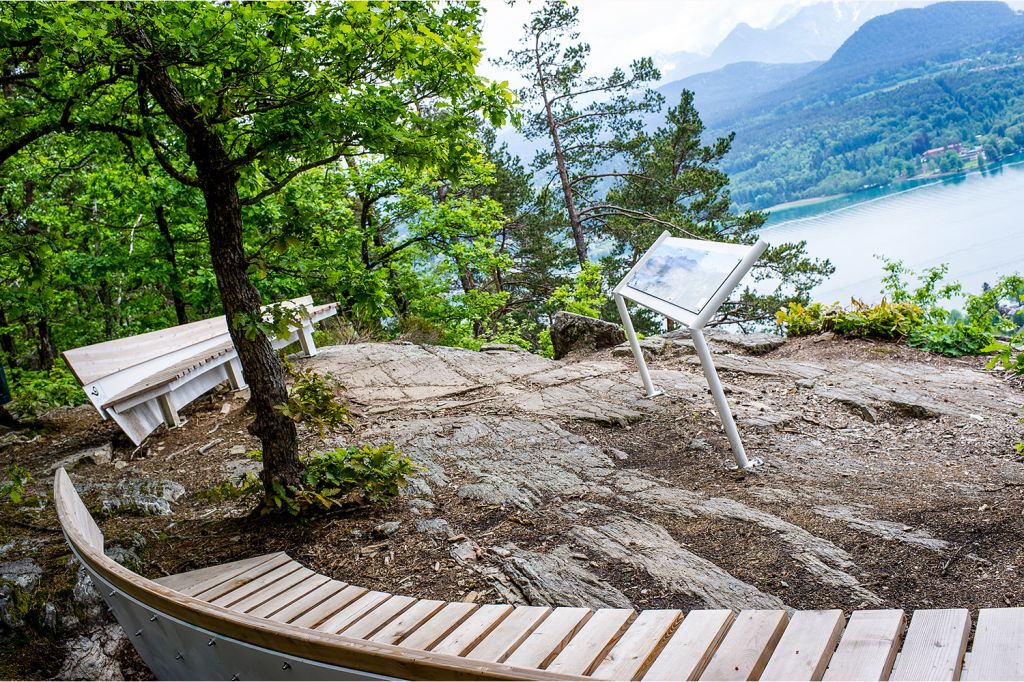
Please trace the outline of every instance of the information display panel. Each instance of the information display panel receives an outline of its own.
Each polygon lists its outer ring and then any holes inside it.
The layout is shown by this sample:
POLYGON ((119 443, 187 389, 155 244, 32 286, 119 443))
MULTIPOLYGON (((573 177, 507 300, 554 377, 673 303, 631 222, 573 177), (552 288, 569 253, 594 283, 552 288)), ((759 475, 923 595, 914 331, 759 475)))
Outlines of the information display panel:
POLYGON ((613 294, 648 397, 652 397, 663 394, 653 383, 625 302, 629 299, 688 327, 738 467, 748 468, 757 464, 760 460, 748 460, 703 333, 703 328, 740 282, 767 247, 761 240, 752 246, 673 237, 665 231, 615 288, 613 294))
POLYGON ((725 300, 739 281, 763 250, 764 244, 742 245, 672 237, 666 232, 658 239, 614 290, 614 293, 633 300, 688 326, 703 319, 702 325, 725 300))

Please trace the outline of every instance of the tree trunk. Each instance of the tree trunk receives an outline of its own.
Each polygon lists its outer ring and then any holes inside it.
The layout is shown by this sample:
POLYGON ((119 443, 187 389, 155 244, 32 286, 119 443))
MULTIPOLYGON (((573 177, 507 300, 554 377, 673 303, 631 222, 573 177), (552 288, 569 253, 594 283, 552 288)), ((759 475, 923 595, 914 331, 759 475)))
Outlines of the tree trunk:
POLYGON ((114 338, 114 304, 110 292, 109 282, 105 279, 100 279, 98 283, 97 297, 103 308, 103 315, 105 339, 109 340, 114 338))
MULTIPOLYGON (((274 492, 275 484, 298 487, 303 468, 298 455, 297 429, 293 421, 275 408, 288 400, 283 366, 266 335, 258 330, 251 330, 252 340, 236 324, 243 319, 256 320, 261 313, 261 296, 247 276, 248 263, 244 251, 241 205, 237 189, 239 175, 218 135, 204 120, 197 105, 184 99, 159 57, 154 55, 140 64, 139 79, 185 136, 187 152, 196 169, 198 184, 206 202, 209 249, 229 330, 251 393, 250 403, 256 416, 248 430, 261 441, 263 456, 262 477, 268 499, 274 492)), ((141 29, 136 34, 137 43, 148 52, 153 52, 152 43, 141 29)))
POLYGON ((53 343, 48 322, 44 317, 37 322, 36 328, 38 336, 37 341, 39 364, 41 370, 49 371, 53 366, 56 356, 56 349, 53 343))
POLYGON ((175 243, 162 205, 156 205, 155 210, 155 217, 160 233, 164 240, 164 255, 169 264, 171 269, 169 286, 178 324, 182 325, 189 322, 182 292, 180 274, 176 260, 175 243))
POLYGON ((288 397, 283 366, 268 337, 258 330, 250 341, 243 329, 238 328, 235 321, 260 315, 261 302, 259 293, 248 278, 246 257, 244 251, 241 211, 234 173, 221 173, 206 177, 201 173, 202 191, 207 205, 207 228, 211 258, 231 336, 240 359, 251 394, 250 402, 256 416, 248 430, 261 441, 263 453, 263 480, 268 496, 272 493, 275 483, 298 486, 302 469, 297 450, 297 432, 294 422, 275 408, 286 403, 288 397))
POLYGON ((557 169, 565 200, 567 213, 579 262, 582 268, 589 263, 587 244, 581 221, 576 206, 571 181, 569 177, 557 124, 554 115, 546 87, 546 80, 539 60, 539 44, 535 49, 537 74, 545 110, 546 121, 551 137, 556 160, 557 169))
POLYGON ((8 366, 13 366, 15 359, 15 347, 14 338, 6 328, 8 324, 6 316, 6 312, 2 306, 0 306, 0 328, 4 328, 0 333, 0 351, 4 352, 5 362, 8 366))

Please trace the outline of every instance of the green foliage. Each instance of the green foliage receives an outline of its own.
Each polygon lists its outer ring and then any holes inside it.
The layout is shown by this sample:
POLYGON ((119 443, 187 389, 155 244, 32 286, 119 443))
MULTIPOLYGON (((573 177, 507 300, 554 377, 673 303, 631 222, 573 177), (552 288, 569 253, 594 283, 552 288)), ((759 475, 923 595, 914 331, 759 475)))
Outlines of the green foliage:
POLYGON ((12 414, 22 419, 33 419, 46 410, 57 407, 82 405, 88 398, 62 360, 56 362, 49 371, 32 371, 13 368, 11 372, 13 400, 9 407, 12 414))
POLYGON ((15 464, 11 464, 5 470, 6 480, 0 481, 0 503, 9 503, 15 506, 21 506, 26 500, 25 494, 27 486, 32 484, 34 480, 27 468, 21 465, 15 464))
MULTIPOLYGON (((735 200, 739 205, 759 209, 794 200, 833 195, 909 179, 920 181, 932 174, 975 168, 976 160, 964 162, 953 153, 925 156, 926 151, 960 143, 965 151, 981 145, 988 164, 1024 150, 1024 65, 1018 59, 1021 47, 1020 20, 1003 4, 969 7, 959 3, 935 3, 926 13, 959 12, 965 15, 933 34, 936 25, 901 25, 896 13, 875 20, 855 35, 860 39, 838 51, 831 63, 717 117, 710 125, 715 133, 736 130, 736 144, 724 168, 733 178, 735 200), (993 12, 1004 17, 984 19, 983 26, 966 27, 969 21, 993 12)), ((923 19, 926 12, 915 11, 923 19)))
POLYGON ((234 478, 223 481, 196 493, 197 497, 213 503, 238 499, 263 493, 263 485, 261 479, 253 472, 247 471, 234 478))
POLYGON ((838 304, 826 306, 818 302, 807 306, 792 301, 786 308, 777 311, 776 322, 791 336, 801 336, 831 331, 846 336, 887 340, 900 340, 906 338, 922 314, 919 307, 911 302, 890 303, 884 299, 877 305, 868 305, 853 299, 850 307, 843 307, 838 304))
POLYGON ((278 483, 268 497, 266 511, 285 512, 293 516, 302 516, 368 504, 386 504, 396 496, 419 467, 389 443, 381 445, 350 446, 310 455, 304 459, 305 469, 300 487, 286 487, 278 483))
POLYGON ((993 354, 988 364, 988 368, 998 367, 1007 371, 1020 375, 1024 375, 1024 328, 1007 341, 995 340, 980 351, 993 354))
POLYGON ((602 305, 606 299, 602 292, 602 277, 600 268, 591 262, 582 267, 571 284, 562 285, 554 290, 548 301, 549 307, 555 311, 564 311, 590 317, 598 317, 602 305))
POLYGON ((883 279, 884 292, 892 296, 894 301, 911 301, 922 309, 923 315, 913 326, 908 336, 909 345, 953 357, 992 352, 998 335, 1012 332, 1017 328, 1010 319, 999 311, 1000 302, 1011 296, 1020 296, 1024 291, 1024 280, 1016 276, 1005 277, 982 293, 965 295, 964 312, 949 310, 942 304, 963 291, 959 283, 945 283, 944 278, 948 270, 946 265, 927 269, 914 290, 910 290, 904 278, 915 274, 898 261, 885 261, 886 275, 883 279))
POLYGON ((253 314, 238 313, 233 321, 233 326, 251 340, 255 338, 260 334, 273 339, 287 338, 290 334, 290 330, 300 326, 308 315, 305 308, 286 305, 282 303, 274 303, 253 314))
POLYGON ((831 331, 848 336, 889 340, 906 340, 909 345, 952 357, 993 353, 989 368, 999 366, 1009 371, 1024 373, 1024 326, 1011 314, 1004 313, 1000 307, 1009 300, 1018 310, 1024 298, 1024 278, 1015 275, 1002 278, 979 294, 969 294, 964 297, 964 311, 950 310, 943 306, 950 298, 963 293, 959 283, 943 281, 949 268, 945 265, 927 269, 912 289, 908 280, 916 275, 901 262, 885 260, 882 292, 886 296, 878 305, 870 305, 854 300, 851 307, 845 308, 836 303, 829 306, 818 303, 805 306, 795 302, 777 312, 776 321, 792 337, 831 331), (999 335, 1010 335, 1006 340, 999 340, 999 335))
POLYGON ((349 423, 351 419, 347 404, 338 401, 337 392, 345 389, 330 373, 320 374, 311 368, 292 372, 294 384, 289 388, 287 403, 276 408, 297 423, 316 428, 321 438, 325 437, 327 433, 349 423))

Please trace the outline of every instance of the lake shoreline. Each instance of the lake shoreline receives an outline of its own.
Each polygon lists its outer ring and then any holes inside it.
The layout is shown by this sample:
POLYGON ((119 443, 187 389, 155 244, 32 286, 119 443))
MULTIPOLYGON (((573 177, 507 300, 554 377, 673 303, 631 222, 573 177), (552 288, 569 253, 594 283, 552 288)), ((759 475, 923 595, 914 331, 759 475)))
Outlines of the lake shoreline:
POLYGON ((944 183, 958 183, 974 176, 1000 173, 1005 169, 1024 164, 1024 155, 1014 155, 994 164, 965 171, 939 173, 898 180, 884 185, 853 191, 786 202, 761 210, 769 215, 763 229, 771 229, 787 223, 814 218, 855 207, 867 203, 944 183), (815 210, 832 202, 843 203, 834 207, 815 210), (795 213, 792 217, 786 213, 795 213))

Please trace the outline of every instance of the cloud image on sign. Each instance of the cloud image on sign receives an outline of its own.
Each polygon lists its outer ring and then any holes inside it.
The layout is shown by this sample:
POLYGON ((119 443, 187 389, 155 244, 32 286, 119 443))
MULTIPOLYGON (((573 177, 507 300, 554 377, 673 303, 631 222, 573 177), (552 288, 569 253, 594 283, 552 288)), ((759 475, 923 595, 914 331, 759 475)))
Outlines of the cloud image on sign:
POLYGON ((699 313, 741 262, 741 258, 731 254, 692 248, 665 241, 649 256, 629 281, 628 287, 657 298, 695 314, 699 313))

